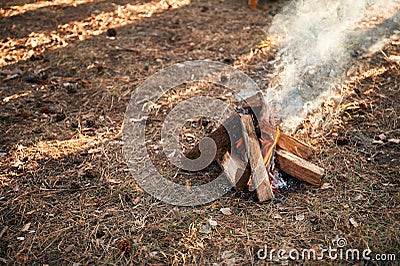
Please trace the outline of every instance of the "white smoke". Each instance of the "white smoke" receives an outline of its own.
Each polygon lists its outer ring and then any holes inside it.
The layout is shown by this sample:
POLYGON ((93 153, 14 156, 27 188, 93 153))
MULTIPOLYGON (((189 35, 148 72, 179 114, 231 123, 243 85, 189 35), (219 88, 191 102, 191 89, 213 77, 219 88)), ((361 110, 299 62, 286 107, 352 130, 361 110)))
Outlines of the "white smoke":
POLYGON ((369 40, 368 46, 373 46, 373 42, 399 28, 399 0, 379 0, 378 3, 367 0, 299 0, 292 2, 283 8, 282 12, 275 17, 269 31, 269 36, 278 36, 284 40, 276 56, 275 70, 278 74, 279 84, 266 92, 266 99, 269 103, 274 105, 281 120, 281 126, 288 131, 293 130, 303 119, 314 108, 326 97, 334 94, 334 87, 345 77, 346 69, 350 67, 349 61, 355 52, 355 47, 362 47, 369 40), (379 30, 379 26, 365 31, 358 31, 356 25, 366 17, 373 15, 373 11, 381 14, 385 13, 391 22, 390 27, 379 30))

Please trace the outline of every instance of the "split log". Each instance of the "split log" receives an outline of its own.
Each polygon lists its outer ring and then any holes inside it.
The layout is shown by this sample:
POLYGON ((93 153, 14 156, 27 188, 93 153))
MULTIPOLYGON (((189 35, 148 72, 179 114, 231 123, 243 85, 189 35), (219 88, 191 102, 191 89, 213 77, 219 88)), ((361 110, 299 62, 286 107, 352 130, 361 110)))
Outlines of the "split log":
POLYGON ((218 162, 224 171, 227 178, 235 189, 239 191, 247 188, 247 184, 251 173, 248 163, 243 161, 233 154, 231 155, 228 151, 218 162))
POLYGON ((276 151, 278 167, 284 172, 296 178, 304 181, 310 184, 314 185, 319 186, 322 178, 324 174, 324 169, 310 162, 287 151, 281 149, 277 149, 276 151))
MULTIPOLYGON (((314 149, 308 145, 303 142, 281 132, 277 144, 278 148, 279 147, 283 150, 285 150, 304 159, 310 159, 314 153, 314 149)), ((263 129, 267 132, 266 133, 270 135, 275 133, 275 129, 273 127, 267 126, 267 127, 263 129)))
POLYGON ((245 146, 248 157, 251 170, 252 174, 251 181, 253 186, 256 190, 256 193, 260 201, 263 201, 274 198, 274 196, 271 185, 266 168, 264 164, 259 142, 256 134, 251 115, 242 115, 240 118, 245 146))

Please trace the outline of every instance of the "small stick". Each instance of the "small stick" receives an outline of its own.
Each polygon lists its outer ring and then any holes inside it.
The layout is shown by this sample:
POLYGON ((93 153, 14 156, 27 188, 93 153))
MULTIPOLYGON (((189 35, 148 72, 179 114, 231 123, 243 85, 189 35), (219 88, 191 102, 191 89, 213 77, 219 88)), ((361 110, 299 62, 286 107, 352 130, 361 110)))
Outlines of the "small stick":
POLYGON ((5 226, 0 233, 0 240, 4 234, 8 229, 8 226, 5 226))

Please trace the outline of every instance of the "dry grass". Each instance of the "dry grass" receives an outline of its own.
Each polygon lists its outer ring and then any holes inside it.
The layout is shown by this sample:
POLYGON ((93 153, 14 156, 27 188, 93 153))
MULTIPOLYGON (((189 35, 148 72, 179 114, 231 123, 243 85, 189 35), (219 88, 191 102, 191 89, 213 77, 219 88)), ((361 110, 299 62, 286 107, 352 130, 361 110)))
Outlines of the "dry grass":
MULTIPOLYGON (((270 248, 315 248, 321 245, 327 248, 338 235, 347 239, 348 247, 362 249, 369 248, 375 253, 396 253, 399 260, 400 240, 399 144, 388 139, 400 139, 399 122, 399 68, 400 42, 395 40, 386 45, 383 52, 357 59, 357 70, 349 81, 342 85, 342 96, 339 102, 326 102, 314 116, 310 116, 296 133, 297 137, 315 146, 318 152, 313 160, 327 170, 323 189, 303 186, 301 190, 284 196, 275 202, 257 203, 252 195, 232 192, 211 204, 191 208, 172 206, 156 200, 141 189, 130 175, 121 152, 122 143, 120 134, 125 108, 135 87, 156 71, 171 64, 191 59, 210 59, 231 64, 248 74, 263 88, 272 80, 272 66, 266 62, 274 57, 274 43, 265 39, 265 30, 281 6, 281 2, 262 3, 259 10, 248 10, 245 1, 194 2, 182 1, 112 1, 79 1, 74 8, 69 1, 58 1, 32 3, 24 9, 2 7, 1 55, 0 100, 10 97, 0 105, 0 214, 0 259, 3 264, 68 264, 79 263, 83 265, 128 264, 162 265, 167 264, 265 264, 256 257, 258 250, 266 245, 270 248), (201 233, 211 218, 219 224, 208 233, 201 233), (108 39, 106 32, 111 27, 117 30, 116 40, 108 39), (219 210, 228 206, 233 214, 225 215, 219 210)), ((228 101, 225 90, 206 86, 188 86, 166 96, 161 102, 152 126, 148 128, 149 150, 153 155, 159 139, 158 131, 163 117, 162 113, 181 100, 196 94, 216 96, 228 101)), ((220 170, 216 167, 198 174, 175 175, 176 171, 157 156, 158 168, 180 180, 208 180, 220 170)), ((208 129, 201 122, 188 125, 196 136, 208 129)), ((307 262, 316 265, 333 263, 328 259, 321 262, 307 262)), ((182 137, 189 148, 195 140, 182 137)))

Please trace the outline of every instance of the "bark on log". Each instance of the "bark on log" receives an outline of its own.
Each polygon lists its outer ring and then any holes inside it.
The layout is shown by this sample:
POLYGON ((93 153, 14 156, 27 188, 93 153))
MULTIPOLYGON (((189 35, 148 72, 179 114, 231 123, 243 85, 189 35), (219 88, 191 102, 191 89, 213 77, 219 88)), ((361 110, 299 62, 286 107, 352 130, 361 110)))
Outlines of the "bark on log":
MULTIPOLYGON (((213 139, 216 144, 217 148, 216 154, 214 159, 218 159, 223 157, 225 153, 231 150, 231 141, 230 137, 226 128, 228 128, 232 135, 233 139, 239 139, 241 136, 241 131, 240 120, 238 116, 235 116, 230 118, 222 124, 215 130, 207 136, 213 139)), ((195 159, 201 156, 199 147, 199 143, 197 143, 194 148, 187 152, 185 156, 190 159, 195 159)))

